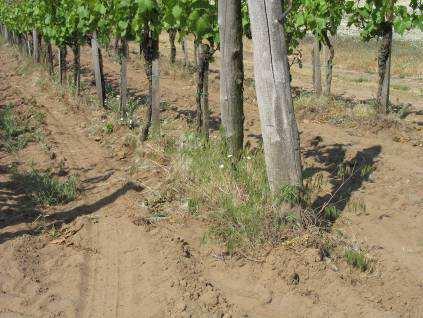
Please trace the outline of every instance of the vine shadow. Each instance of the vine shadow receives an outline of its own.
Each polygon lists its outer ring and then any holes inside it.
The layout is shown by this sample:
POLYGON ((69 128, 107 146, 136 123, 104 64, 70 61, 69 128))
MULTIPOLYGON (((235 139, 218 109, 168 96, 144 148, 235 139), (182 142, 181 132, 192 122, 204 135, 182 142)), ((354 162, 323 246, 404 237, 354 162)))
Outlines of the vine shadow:
POLYGON ((373 182, 371 178, 372 174, 376 168, 377 159, 382 152, 382 147, 377 145, 358 151, 352 159, 346 160, 346 144, 336 144, 327 146, 322 145, 306 151, 304 157, 313 157, 323 166, 319 167, 309 167, 304 170, 304 175, 308 178, 322 171, 326 171, 329 175, 329 182, 331 186, 331 192, 317 197, 311 204, 313 211, 313 217, 316 223, 325 227, 330 227, 344 211, 347 207, 354 193, 360 190, 366 182, 373 182), (327 213, 330 206, 336 208, 337 213, 327 213))
MULTIPOLYGON (((60 207, 57 207, 59 211, 47 214, 40 206, 37 206, 31 198, 30 194, 25 191, 25 185, 17 183, 10 178, 11 181, 0 182, 0 230, 13 226, 19 225, 27 225, 28 228, 23 230, 19 229, 17 231, 9 230, 0 232, 0 244, 26 234, 31 235, 39 235, 41 232, 40 228, 33 228, 32 226, 38 219, 43 218, 44 223, 43 228, 50 228, 53 226, 60 226, 71 222, 80 216, 92 214, 111 204, 131 190, 139 192, 144 189, 133 182, 127 182, 111 193, 92 203, 79 205, 64 211, 60 211, 60 207)), ((104 175, 86 179, 81 182, 86 189, 93 189, 98 184, 108 180, 113 175, 114 171, 107 171, 104 175)), ((3 175, 10 177, 8 168, 0 165, 0 170, 3 175)))

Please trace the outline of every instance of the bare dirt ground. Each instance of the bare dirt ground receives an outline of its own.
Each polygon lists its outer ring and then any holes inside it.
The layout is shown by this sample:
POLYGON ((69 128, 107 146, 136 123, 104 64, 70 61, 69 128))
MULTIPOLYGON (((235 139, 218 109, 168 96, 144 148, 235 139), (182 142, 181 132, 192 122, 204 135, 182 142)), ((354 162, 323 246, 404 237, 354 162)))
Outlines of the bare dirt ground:
MULTIPOLYGON (((0 107, 12 102, 23 107, 31 102, 46 114, 44 128, 49 151, 34 142, 17 154, 0 153, 0 317, 419 317, 423 316, 423 273, 420 268, 423 261, 423 152, 421 147, 395 141, 390 131, 382 131, 377 134, 364 130, 346 129, 305 119, 300 122, 303 155, 306 165, 330 173, 334 164, 348 158, 361 157, 376 167, 370 181, 363 181, 351 190, 349 202, 365 202, 366 210, 358 212, 346 207, 333 229, 349 240, 366 248, 374 261, 372 271, 362 273, 351 267, 341 258, 321 260, 318 249, 304 237, 299 238, 306 243, 282 246, 270 250, 263 259, 227 258, 218 245, 200 243, 207 225, 176 211, 171 220, 147 225, 144 218, 148 214, 143 203, 151 187, 159 187, 165 175, 162 168, 153 166, 132 176, 129 171, 134 159, 130 154, 118 155, 126 135, 119 130, 114 138, 115 145, 92 134, 92 125, 102 116, 101 112, 61 92, 58 87, 45 80, 47 74, 41 69, 21 69, 26 62, 4 44, 0 49, 0 107), (26 204, 22 190, 11 182, 9 168, 13 162, 22 168, 29 168, 32 162, 40 169, 51 167, 55 169, 64 161, 69 172, 78 173, 83 191, 76 201, 60 207, 40 209, 26 204), (60 231, 60 238, 54 238, 48 233, 53 223, 60 231), (322 141, 317 145, 312 142, 319 135, 322 141), (46 231, 39 231, 45 225, 46 231)), ((195 84, 192 77, 177 69, 169 68, 162 73, 162 98, 173 106, 162 113, 166 119, 176 121, 182 131, 193 109, 195 84)), ((132 90, 141 96, 147 91, 146 79, 141 66, 134 56, 128 73, 132 90)), ((259 133, 259 120, 254 98, 247 96, 246 114, 247 134, 253 140, 259 133)), ((211 99, 214 115, 218 113, 218 83, 215 77, 211 84, 211 99)), ((108 59, 105 70, 110 81, 116 78, 118 66, 108 59)), ((85 50, 82 58, 85 68, 90 67, 89 52, 85 50)), ((91 75, 86 73, 83 80, 88 84, 91 75)))

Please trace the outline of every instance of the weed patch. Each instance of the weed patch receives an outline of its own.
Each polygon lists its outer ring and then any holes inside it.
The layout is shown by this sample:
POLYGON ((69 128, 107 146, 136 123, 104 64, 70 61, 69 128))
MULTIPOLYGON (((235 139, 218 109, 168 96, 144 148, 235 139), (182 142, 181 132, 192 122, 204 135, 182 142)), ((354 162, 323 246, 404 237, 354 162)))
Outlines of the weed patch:
POLYGON ((0 127, 2 134, 3 147, 9 152, 17 151, 23 149, 26 145, 28 141, 26 134, 29 132, 27 127, 22 124, 16 117, 13 112, 13 108, 10 104, 0 111, 0 127))
MULTIPOLYGON (((175 165, 172 170, 172 187, 178 189, 181 200, 186 200, 187 212, 194 216, 204 218, 210 222, 210 236, 225 244, 229 254, 241 249, 251 250, 258 245, 268 243, 277 244, 283 240, 287 231, 301 227, 301 219, 298 207, 301 203, 300 190, 289 186, 282 187, 276 195, 271 194, 267 179, 264 156, 262 149, 246 150, 240 160, 236 164, 228 153, 226 144, 220 139, 207 141, 197 134, 189 133, 183 136, 175 154, 175 165)), ((175 145, 171 142, 169 148, 174 149, 175 145)))
POLYGON ((27 111, 16 111, 13 105, 9 104, 0 111, 0 127, 2 146, 7 152, 14 152, 24 149, 29 142, 41 140, 43 136, 42 132, 38 129, 44 120, 44 114, 40 112, 36 111, 34 107, 30 107, 27 111))
POLYGON ((306 119, 321 123, 328 123, 346 128, 362 128, 370 131, 376 133, 382 130, 387 130, 391 129, 404 131, 409 129, 406 122, 399 120, 408 116, 410 110, 405 107, 391 106, 391 112, 396 116, 388 115, 382 115, 377 112, 377 104, 375 100, 361 101, 346 100, 333 97, 317 97, 311 94, 302 93, 294 99, 294 105, 298 119, 306 119))
POLYGON ((391 85, 393 89, 403 91, 409 91, 410 89, 410 87, 405 85, 399 84, 393 84, 391 85))
POLYGON ((117 92, 111 85, 106 85, 106 95, 105 108, 109 111, 114 114, 118 117, 119 124, 133 128, 139 126, 140 124, 138 121, 136 114, 139 109, 146 104, 146 100, 142 98, 138 98, 129 97, 128 99, 127 106, 124 113, 122 113, 120 96, 117 92))
POLYGON ((52 206, 67 203, 73 201, 77 197, 78 191, 78 180, 76 176, 71 176, 63 181, 60 180, 49 172, 43 172, 33 169, 28 172, 20 173, 16 170, 12 172, 12 180, 23 189, 28 196, 32 199, 35 204, 52 206))
POLYGON ((367 271, 369 268, 369 263, 366 257, 363 252, 350 249, 346 250, 344 256, 348 264, 358 269, 363 272, 367 271))
POLYGON ((358 83, 370 82, 369 81, 369 79, 362 77, 358 77, 360 78, 355 78, 354 77, 353 82, 358 83))

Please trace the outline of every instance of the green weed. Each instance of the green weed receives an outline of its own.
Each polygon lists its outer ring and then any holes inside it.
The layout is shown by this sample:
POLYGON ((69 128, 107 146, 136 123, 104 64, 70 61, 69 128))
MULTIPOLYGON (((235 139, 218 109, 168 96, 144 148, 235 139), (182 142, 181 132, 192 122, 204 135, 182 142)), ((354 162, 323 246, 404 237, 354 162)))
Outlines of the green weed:
POLYGON ((366 212, 367 208, 365 202, 360 200, 349 201, 348 206, 349 210, 355 214, 359 215, 366 212))
POLYGON ((0 122, 1 136, 3 141, 3 145, 7 152, 12 152, 17 151, 22 149, 26 146, 28 142, 28 138, 27 134, 30 130, 22 121, 17 118, 13 112, 13 105, 7 105, 4 109, 0 111, 0 122))
POLYGON ((404 91, 409 91, 410 89, 411 88, 407 86, 402 84, 392 84, 392 88, 397 90, 404 91))
POLYGON ((350 249, 348 249, 347 251, 346 249, 344 256, 348 264, 364 272, 368 270, 369 268, 369 263, 366 257, 363 252, 350 249))
POLYGON ((31 141, 38 141, 43 139, 43 133, 38 127, 43 123, 45 115, 37 110, 33 107, 30 107, 26 113, 16 113, 13 105, 9 104, 0 111, 0 134, 2 142, 2 145, 7 152, 15 152, 23 149, 31 141))
POLYGON ((110 135, 111 134, 114 132, 114 127, 113 123, 112 123, 109 122, 105 124, 103 129, 105 133, 110 135))
POLYGON ((61 236, 61 232, 53 225, 49 231, 48 230, 48 234, 52 239, 56 239, 60 237, 61 236))
POLYGON ((194 216, 199 214, 199 202, 195 199, 189 198, 187 203, 188 205, 188 210, 190 214, 194 216))
POLYGON ((132 98, 129 98, 128 100, 126 109, 124 113, 122 113, 120 98, 113 90, 111 94, 107 96, 105 103, 105 107, 110 111, 118 116, 119 116, 119 120, 122 125, 130 126, 128 127, 132 128, 137 126, 135 115, 136 112, 143 104, 132 98))
POLYGON ((360 78, 355 78, 354 77, 353 82, 358 83, 370 82, 369 81, 369 79, 362 77, 358 77, 360 78))
POLYGON ((366 179, 367 178, 374 172, 375 168, 374 166, 367 164, 366 164, 361 167, 360 172, 361 177, 366 179))
POLYGON ((221 139, 208 141, 193 132, 184 135, 175 156, 179 158, 174 168, 173 185, 188 198, 188 212, 193 215, 200 215, 210 221, 210 236, 225 244, 227 251, 233 253, 240 249, 247 249, 266 242, 277 243, 281 241, 283 229, 299 224, 299 214, 292 208, 300 203, 300 190, 293 187, 283 186, 276 195, 272 195, 267 180, 264 157, 262 149, 246 150, 240 160, 235 163, 232 157, 228 155, 227 146, 221 139))
POLYGON ((163 137, 165 138, 162 138, 164 145, 164 153, 166 156, 170 156, 174 154, 177 150, 176 140, 173 138, 167 137, 163 137))
POLYGON ((49 172, 41 172, 35 169, 33 169, 28 172, 20 173, 15 170, 12 174, 13 181, 22 187, 25 192, 36 204, 53 206, 55 205, 64 204, 73 201, 77 197, 78 191, 78 180, 76 176, 70 176, 65 181, 61 181, 56 177, 55 177, 49 172))
POLYGON ((340 216, 341 212, 342 211, 339 211, 335 205, 328 205, 324 210, 324 215, 326 219, 332 222, 336 221, 339 216, 340 216))
POLYGON ((358 120, 363 119, 373 118, 377 116, 377 113, 376 106, 371 103, 360 103, 353 108, 353 114, 358 120))

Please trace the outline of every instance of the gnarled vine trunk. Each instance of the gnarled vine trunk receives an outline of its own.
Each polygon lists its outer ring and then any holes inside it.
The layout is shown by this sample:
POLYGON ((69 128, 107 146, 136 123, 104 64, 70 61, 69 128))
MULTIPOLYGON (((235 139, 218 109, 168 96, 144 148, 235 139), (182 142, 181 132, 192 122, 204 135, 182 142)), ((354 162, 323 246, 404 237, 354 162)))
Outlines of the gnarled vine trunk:
POLYGON ((197 81, 197 115, 196 113, 197 121, 197 130, 203 134, 207 139, 209 136, 209 111, 208 92, 208 88, 209 66, 211 56, 210 53, 210 47, 206 44, 200 44, 199 47, 198 58, 197 81))
POLYGON ((282 186, 288 185, 298 187, 302 186, 302 170, 301 165, 299 135, 294 113, 288 66, 288 58, 284 26, 280 19, 282 5, 281 0, 248 0, 253 42, 254 60, 254 69, 257 98, 260 113, 265 157, 268 179, 272 192, 278 192, 282 186))
POLYGON ((73 57, 73 83, 75 91, 76 94, 79 95, 80 91, 81 74, 80 55, 80 45, 75 43, 72 47, 73 57))
POLYGON ((229 147, 230 152, 233 157, 238 159, 243 149, 244 128, 243 93, 244 72, 243 65, 242 19, 241 6, 241 1, 224 0, 219 1, 219 25, 221 45, 220 49, 221 55, 220 78, 220 97, 221 117, 226 141, 229 147))
POLYGON ((187 67, 189 66, 189 59, 188 42, 189 44, 187 37, 184 37, 183 41, 182 42, 182 48, 184 56, 184 66, 187 67))
POLYGON ((102 54, 97 38, 97 34, 95 31, 91 39, 92 59, 93 66, 96 84, 97 97, 101 106, 104 107, 106 98, 105 93, 105 85, 103 69, 103 63, 102 54))
POLYGON ((149 84, 149 91, 148 106, 146 120, 141 136, 141 141, 146 141, 151 132, 157 135, 160 131, 160 107, 159 84, 159 39, 151 30, 143 30, 143 40, 141 44, 145 62, 145 70, 149 84))
POLYGON ((52 46, 50 41, 47 41, 46 46, 46 56, 47 68, 50 76, 53 76, 54 74, 54 68, 53 51, 52 46))
POLYGON ((379 79, 377 97, 379 112, 385 114, 388 112, 389 108, 390 82, 390 77, 391 61, 393 30, 392 25, 388 25, 385 29, 380 45, 378 55, 378 71, 379 79))
POLYGON ((326 49, 326 71, 325 78, 324 95, 328 97, 331 93, 332 82, 333 74, 333 63, 335 55, 335 51, 332 43, 328 35, 324 35, 324 42, 326 49))
POLYGON ((195 42, 194 40, 194 62, 196 67, 198 67, 199 62, 198 59, 199 59, 198 54, 198 46, 195 42))
POLYGON ((59 47, 59 80, 61 85, 66 85, 67 77, 67 63, 66 59, 67 55, 67 50, 66 45, 63 45, 59 47))
POLYGON ((4 30, 5 37, 5 39, 9 44, 10 40, 10 34, 7 28, 5 26, 5 32, 4 30))
POLYGON ((173 65, 176 61, 176 51, 177 53, 175 42, 177 31, 174 29, 170 29, 168 32, 169 36, 170 50, 170 61, 173 65))
POLYGON ((118 48, 119 53, 120 73, 120 111, 122 118, 125 118, 127 115, 128 93, 127 76, 127 67, 129 51, 127 39, 123 38, 120 41, 120 45, 118 44, 119 50, 118 48))
POLYGON ((32 43, 33 45, 32 39, 32 35, 28 34, 27 33, 24 37, 24 39, 26 43, 26 52, 27 56, 32 56, 33 54, 33 48, 32 43))
POLYGON ((33 40, 33 55, 34 63, 39 63, 40 61, 40 43, 41 38, 37 30, 34 27, 32 36, 33 40))
POLYGON ((313 41, 312 58, 313 80, 313 87, 315 92, 319 97, 322 93, 322 86, 321 77, 322 79, 321 70, 321 61, 320 56, 321 50, 321 46, 317 38, 315 37, 314 36, 313 41))

